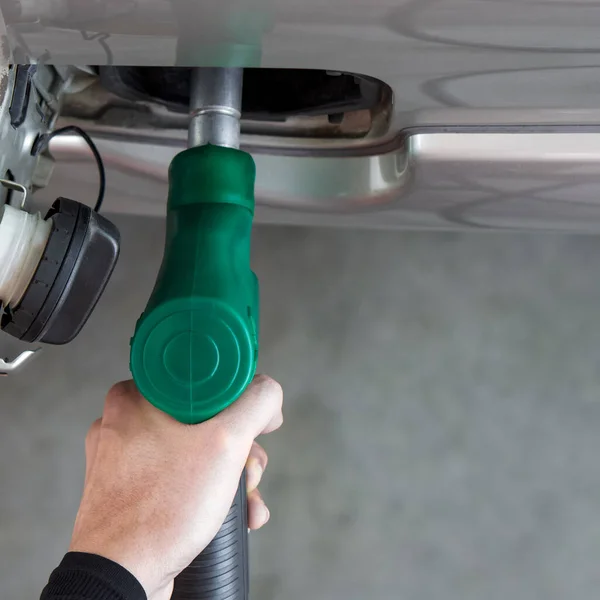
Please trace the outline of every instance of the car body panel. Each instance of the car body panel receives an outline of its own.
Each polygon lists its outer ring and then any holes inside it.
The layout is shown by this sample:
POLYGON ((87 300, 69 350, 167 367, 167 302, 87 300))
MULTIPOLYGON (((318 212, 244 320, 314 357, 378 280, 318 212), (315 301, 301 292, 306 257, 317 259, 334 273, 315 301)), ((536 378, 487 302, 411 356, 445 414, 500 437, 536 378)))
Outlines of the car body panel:
MULTIPOLYGON (((386 134, 354 142, 282 148, 276 137, 244 136, 243 145, 254 153, 259 167, 257 194, 261 221, 396 228, 553 229, 573 231, 600 231, 600 36, 600 8, 592 0, 249 0, 245 1, 145 0, 23 0, 18 19, 11 0, 1 0, 12 61, 35 60, 62 64, 229 65, 269 68, 315 68, 364 74, 381 80, 393 88, 394 108, 386 134)), ((164 210, 166 171, 169 160, 184 144, 178 133, 157 140, 150 132, 96 131, 115 193, 127 191, 126 198, 115 198, 116 209, 144 214, 161 214, 164 210)), ((78 185, 82 194, 92 194, 94 176, 87 156, 77 139, 55 140, 54 152, 59 161, 53 186, 46 191, 78 185)))

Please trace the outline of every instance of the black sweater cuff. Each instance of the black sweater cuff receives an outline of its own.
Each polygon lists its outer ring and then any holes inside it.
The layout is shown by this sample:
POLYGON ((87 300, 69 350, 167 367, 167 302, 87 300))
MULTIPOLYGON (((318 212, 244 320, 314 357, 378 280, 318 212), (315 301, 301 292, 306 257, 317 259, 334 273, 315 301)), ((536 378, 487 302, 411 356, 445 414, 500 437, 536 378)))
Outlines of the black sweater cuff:
POLYGON ((130 572, 120 565, 108 559, 92 554, 73 552, 69 552, 65 556, 59 566, 52 572, 49 581, 42 594, 40 600, 148 600, 144 590, 138 581, 130 572))

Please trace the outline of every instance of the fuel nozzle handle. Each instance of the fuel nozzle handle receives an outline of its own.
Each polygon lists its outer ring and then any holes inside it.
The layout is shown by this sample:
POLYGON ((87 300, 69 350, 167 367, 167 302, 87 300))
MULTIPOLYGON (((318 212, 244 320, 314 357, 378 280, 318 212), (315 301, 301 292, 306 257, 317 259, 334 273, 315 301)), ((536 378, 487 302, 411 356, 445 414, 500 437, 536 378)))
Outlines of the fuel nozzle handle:
MULTIPOLYGON (((250 155, 235 148, 239 140, 239 112, 241 101, 241 69, 197 69, 193 82, 190 142, 194 146, 177 155, 170 166, 166 241, 163 261, 154 290, 132 338, 130 364, 133 377, 142 395, 157 407, 183 423, 195 424, 208 420, 229 406, 243 393, 255 374, 258 352, 258 281, 250 267, 250 243, 254 204, 255 165, 250 155)), ((247 514, 245 477, 242 478, 234 503, 220 531, 208 547, 176 580, 172 600, 248 600, 247 514)))
POLYGON ((151 403, 183 423, 195 424, 210 419, 228 406, 242 394, 255 373, 258 349, 257 329, 258 307, 258 282, 250 267, 250 243, 253 209, 254 163, 248 154, 234 149, 209 145, 189 149, 176 156, 170 167, 170 189, 167 212, 167 227, 164 257, 155 287, 145 310, 138 322, 131 346, 131 370, 139 390, 151 403))

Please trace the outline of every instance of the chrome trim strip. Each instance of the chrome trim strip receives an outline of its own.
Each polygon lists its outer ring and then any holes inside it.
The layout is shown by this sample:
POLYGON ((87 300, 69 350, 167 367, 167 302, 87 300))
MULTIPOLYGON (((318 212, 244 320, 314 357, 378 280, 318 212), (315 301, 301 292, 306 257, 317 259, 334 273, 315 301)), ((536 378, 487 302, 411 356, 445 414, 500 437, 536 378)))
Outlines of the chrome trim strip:
MULTIPOLYGON (((407 135, 395 151, 367 156, 311 157, 257 154, 257 220, 264 222, 385 228, 450 229, 533 229, 594 232, 600 231, 600 133, 528 133, 482 133, 424 132, 407 135)), ((157 145, 102 137, 96 140, 107 166, 109 187, 106 211, 153 215, 164 214, 167 171, 170 160, 180 149, 179 145, 157 145)), ((84 144, 77 137, 63 136, 52 141, 51 150, 57 161, 56 173, 50 187, 43 194, 76 195, 78 199, 94 197, 96 178, 93 163, 84 144)))

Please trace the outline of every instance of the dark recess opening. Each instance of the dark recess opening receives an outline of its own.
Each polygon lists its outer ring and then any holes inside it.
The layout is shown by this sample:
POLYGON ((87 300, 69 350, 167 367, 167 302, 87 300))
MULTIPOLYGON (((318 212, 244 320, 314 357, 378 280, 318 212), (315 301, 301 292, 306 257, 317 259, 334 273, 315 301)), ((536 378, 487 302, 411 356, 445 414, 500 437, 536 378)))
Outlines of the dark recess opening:
MULTIPOLYGON (((1 189, 4 195, 4 203, 11 204, 13 194, 13 190, 9 188, 2 186, 1 189)), ((10 169, 5 172, 4 179, 7 181, 14 182, 15 180, 14 176, 10 169)))
MULTIPOLYGON (((362 75, 309 69, 246 69, 244 76, 243 104, 242 109, 244 119, 275 121, 298 115, 313 116, 327 115, 330 123, 339 123, 345 112, 368 109, 375 109, 381 102, 387 87, 382 81, 362 75)), ((126 100, 149 100, 163 105, 174 112, 184 113, 188 112, 191 69, 180 67, 151 67, 103 66, 98 68, 103 87, 126 100)))

